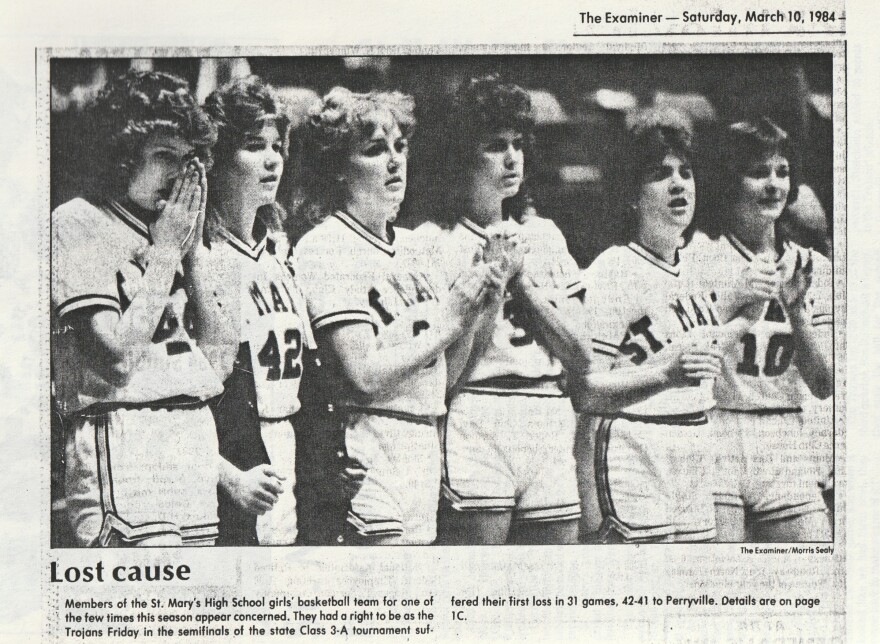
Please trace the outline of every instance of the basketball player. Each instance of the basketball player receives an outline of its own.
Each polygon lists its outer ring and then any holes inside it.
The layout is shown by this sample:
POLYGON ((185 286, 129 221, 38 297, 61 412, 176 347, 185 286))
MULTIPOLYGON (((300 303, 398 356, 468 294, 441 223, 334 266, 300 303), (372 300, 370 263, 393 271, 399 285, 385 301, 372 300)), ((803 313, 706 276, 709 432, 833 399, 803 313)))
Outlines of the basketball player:
POLYGON ((208 246, 198 244, 191 255, 189 267, 194 302, 197 306, 196 336, 224 382, 224 394, 212 401, 223 464, 219 502, 219 545, 293 545, 297 535, 297 518, 294 494, 296 446, 292 418, 300 406, 298 396, 304 346, 313 346, 304 299, 281 250, 268 235, 267 222, 274 222, 275 198, 286 155, 288 120, 278 112, 274 95, 257 77, 253 76, 227 83, 208 97, 203 108, 218 128, 208 203, 208 246))
POLYGON ((575 543, 580 512, 573 453, 575 422, 573 407, 561 388, 562 363, 577 346, 570 336, 556 337, 552 311, 567 304, 566 288, 578 281, 577 266, 568 253, 564 237, 551 221, 533 215, 526 217, 528 201, 522 186, 532 124, 530 98, 524 90, 493 75, 464 82, 448 112, 448 135, 438 152, 446 165, 445 198, 439 201, 438 216, 447 229, 436 241, 450 271, 449 283, 470 262, 475 252, 484 252, 491 261, 493 238, 500 236, 508 243, 504 279, 505 291, 482 316, 469 362, 452 396, 443 434, 444 468, 441 537, 442 543, 505 543, 510 539, 523 543, 575 543))
POLYGON ((52 305, 54 370, 59 407, 69 416, 72 429, 67 440, 66 481, 68 514, 79 546, 212 544, 217 534, 218 447, 213 419, 205 401, 223 389, 209 363, 189 335, 181 262, 190 252, 207 199, 200 159, 206 161, 217 132, 189 93, 186 81, 166 74, 130 72, 105 86, 90 111, 97 166, 94 189, 87 199, 78 198, 57 208, 52 215, 52 305))
POLYGON ((435 540, 440 478, 440 454, 436 419, 446 412, 444 401, 449 370, 454 381, 470 350, 473 326, 487 293, 496 284, 493 266, 480 262, 468 269, 450 289, 436 276, 420 245, 412 243, 412 233, 392 226, 405 193, 408 148, 407 137, 414 124, 411 98, 398 93, 355 94, 343 88, 335 88, 314 107, 302 133, 305 198, 299 212, 318 222, 296 245, 303 285, 308 300, 310 317, 321 346, 328 347, 326 362, 334 372, 332 395, 345 428, 348 457, 365 470, 363 482, 353 495, 347 521, 349 542, 367 544, 427 544, 435 540))
POLYGON ((715 207, 708 211, 719 218, 702 222, 707 234, 698 232, 688 250, 718 284, 719 304, 728 309, 765 297, 761 284, 774 274, 782 282, 762 310, 759 321, 724 354, 723 371, 715 390, 718 405, 712 416, 718 436, 718 485, 715 496, 719 541, 818 541, 831 539, 830 527, 815 472, 813 432, 805 428, 803 408, 809 397, 825 399, 833 394, 831 264, 822 254, 802 248, 781 236, 777 230, 787 204, 795 199, 797 182, 787 134, 767 118, 733 124, 726 129, 720 148, 715 207))
POLYGON ((713 406, 712 390, 714 378, 720 373, 721 351, 755 321, 754 307, 725 325, 716 307, 717 294, 704 288, 697 272, 680 250, 694 213, 696 190, 690 162, 690 132, 670 114, 643 114, 630 129, 624 153, 627 162, 613 184, 625 216, 621 221, 624 244, 604 251, 583 273, 587 326, 593 338, 593 352, 584 382, 584 407, 598 413, 594 458, 596 489, 602 520, 598 538, 606 542, 710 541, 716 536, 711 485, 712 447, 706 411, 713 406))

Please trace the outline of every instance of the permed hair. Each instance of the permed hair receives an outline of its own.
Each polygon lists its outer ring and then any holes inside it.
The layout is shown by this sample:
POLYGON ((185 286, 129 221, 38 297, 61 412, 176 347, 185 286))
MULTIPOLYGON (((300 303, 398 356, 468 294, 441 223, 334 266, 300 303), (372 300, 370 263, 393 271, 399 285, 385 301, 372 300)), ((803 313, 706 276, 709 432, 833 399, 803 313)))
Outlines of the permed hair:
POLYGON ((415 128, 414 102, 411 96, 398 92, 373 91, 368 93, 354 93, 344 87, 335 87, 309 110, 308 116, 295 133, 301 152, 298 194, 295 200, 295 215, 314 224, 319 223, 341 206, 344 195, 337 177, 343 173, 347 157, 359 140, 372 134, 378 122, 376 117, 384 112, 391 115, 404 137, 411 136, 415 128))
POLYGON ((646 172, 662 162, 667 155, 672 154, 690 162, 693 158, 692 131, 688 119, 675 110, 646 110, 638 113, 632 118, 623 141, 617 168, 608 185, 611 211, 620 217, 617 242, 624 243, 632 240, 637 230, 638 216, 631 205, 645 180, 646 172))
POLYGON ((203 108, 217 128, 217 141, 212 151, 215 164, 225 163, 239 149, 243 147, 249 135, 257 134, 266 124, 273 124, 279 132, 283 147, 282 154, 286 161, 288 150, 288 132, 290 124, 289 117, 281 110, 271 87, 265 84, 258 76, 252 75, 234 80, 213 91, 206 99, 203 108))
POLYGON ((159 72, 142 72, 130 70, 105 86, 87 112, 88 126, 92 140, 98 148, 90 157, 95 165, 92 171, 93 182, 89 190, 96 197, 119 198, 126 193, 133 171, 139 162, 146 142, 154 135, 179 137, 191 143, 196 149, 196 156, 209 168, 211 164, 211 149, 217 138, 215 127, 190 93, 188 83, 179 77, 159 72))
MULTIPOLYGON (((534 125, 530 95, 516 84, 507 82, 497 73, 471 78, 462 84, 453 98, 444 120, 444 126, 438 131, 437 152, 443 181, 437 182, 442 188, 433 201, 438 207, 432 218, 443 225, 450 226, 463 214, 461 192, 472 174, 479 142, 497 130, 510 129, 522 134, 524 141, 524 156, 526 160, 526 179, 528 175, 528 162, 534 146, 532 132, 534 125)), ((518 220, 530 204, 525 183, 517 195, 506 200, 503 204, 505 215, 518 220)))
MULTIPOLYGON (((274 125, 278 131, 282 145, 282 156, 286 161, 288 157, 290 119, 281 109, 271 87, 266 85, 256 74, 230 81, 210 94, 203 105, 203 109, 217 128, 217 141, 212 151, 215 170, 230 162, 235 152, 244 147, 250 135, 258 134, 266 124, 274 125)), ((284 210, 279 204, 273 203, 260 208, 258 216, 269 230, 280 230, 285 218, 284 210)), ((209 202, 211 197, 209 172, 209 202)), ((211 225, 220 223, 212 220, 211 225)))
POLYGON ((720 134, 711 180, 706 189, 706 208, 701 210, 698 226, 713 237, 726 231, 729 227, 730 207, 736 202, 741 186, 742 179, 750 166, 763 161, 777 153, 789 161, 790 188, 785 205, 793 203, 797 198, 799 180, 797 159, 787 132, 775 124, 769 117, 762 116, 752 120, 742 121, 728 125, 720 134))

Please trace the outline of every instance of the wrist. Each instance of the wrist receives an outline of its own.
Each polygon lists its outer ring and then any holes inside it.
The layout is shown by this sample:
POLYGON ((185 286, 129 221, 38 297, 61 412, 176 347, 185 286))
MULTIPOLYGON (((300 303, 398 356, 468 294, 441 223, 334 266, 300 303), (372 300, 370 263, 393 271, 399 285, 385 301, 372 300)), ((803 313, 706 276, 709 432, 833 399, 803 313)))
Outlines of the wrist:
POLYGON ((802 301, 801 301, 785 306, 788 317, 791 324, 800 326, 805 325, 809 322, 809 317, 806 309, 802 301))

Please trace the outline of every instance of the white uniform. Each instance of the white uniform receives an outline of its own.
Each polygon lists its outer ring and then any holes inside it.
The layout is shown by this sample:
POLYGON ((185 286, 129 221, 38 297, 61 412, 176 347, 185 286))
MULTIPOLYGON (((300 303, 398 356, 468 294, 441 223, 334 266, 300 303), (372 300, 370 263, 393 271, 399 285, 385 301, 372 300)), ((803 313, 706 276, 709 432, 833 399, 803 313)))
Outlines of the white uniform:
MULTIPOLYGON (((436 517, 440 478, 440 458, 436 419, 445 413, 446 365, 442 354, 393 389, 370 397, 359 395, 342 376, 335 379, 332 395, 345 419, 347 454, 366 468, 366 478, 351 502, 348 522, 363 536, 398 536, 400 543, 431 543, 436 537, 436 517)), ((411 231, 389 228, 390 243, 378 237, 346 213, 338 212, 306 234, 297 245, 302 283, 307 299, 312 326, 317 331, 341 324, 369 324, 381 349, 405 344, 437 323, 439 312, 438 299, 444 291, 419 247, 412 243, 411 231)), ((339 365, 329 364, 329 369, 339 369, 339 365)))
POLYGON ((251 515, 238 509, 223 492, 220 497, 220 545, 244 545, 255 542, 264 545, 286 545, 295 543, 297 532, 296 502, 294 497, 296 444, 292 418, 300 407, 299 396, 303 348, 314 346, 308 321, 305 301, 294 278, 293 269, 275 254, 275 244, 265 236, 265 229, 259 230, 260 241, 252 248, 225 230, 221 232, 223 240, 212 245, 212 252, 238 276, 240 284, 240 315, 241 337, 238 355, 232 373, 225 383, 225 394, 213 403, 222 456, 244 472, 262 463, 269 463, 284 476, 284 490, 271 510, 262 516, 251 515))
MULTIPOLYGON (((576 422, 571 403, 559 387, 563 367, 530 328, 527 310, 507 292, 492 332, 491 340, 471 371, 463 376, 466 382, 452 399, 443 434, 444 467, 442 491, 454 510, 462 511, 514 511, 514 520, 525 522, 573 520, 581 516, 573 452, 576 422)), ((576 275, 576 265, 567 250, 564 237, 550 220, 534 217, 520 227, 521 235, 530 244, 527 269, 533 274, 548 273, 555 264, 576 275)), ((461 218, 454 227, 440 236, 436 244, 447 268, 447 284, 473 264, 473 260, 487 241, 487 231, 467 218, 461 218)), ((548 293, 549 299, 569 296, 561 290, 548 293)))
POLYGON ((218 445, 213 420, 204 402, 223 389, 212 368, 188 334, 181 272, 176 273, 165 308, 149 348, 125 385, 120 386, 104 379, 94 365, 89 346, 82 346, 72 328, 76 311, 106 309, 122 315, 136 295, 148 261, 151 243, 148 227, 123 206, 114 202, 97 207, 79 198, 60 206, 52 215, 52 248, 53 362, 56 391, 61 411, 70 417, 73 430, 67 440, 66 502, 76 538, 81 545, 133 543, 152 537, 164 538, 166 543, 211 543, 216 536, 217 514, 218 445))
MULTIPOLYGON (((712 492, 706 482, 710 469, 711 447, 705 412, 714 405, 710 380, 692 385, 667 389, 614 415, 600 418, 596 442, 595 469, 598 497, 603 519, 602 536, 607 539, 613 531, 626 541, 704 541, 714 539, 715 527, 712 492)), ((683 260, 671 265, 635 242, 606 250, 583 273, 586 313, 593 344, 593 368, 611 370, 640 365, 692 330, 720 324, 713 293, 702 291, 683 260)))
MULTIPOLYGON (((818 446, 816 433, 804 426, 803 406, 811 396, 794 361, 794 349, 790 323, 781 302, 774 300, 768 305, 763 316, 725 357, 722 376, 716 383, 717 410, 713 413, 718 449, 716 503, 746 507, 749 520, 757 522, 783 519, 826 509, 816 480, 816 471, 833 449, 829 437, 818 446)), ((715 241, 698 232, 688 249, 707 279, 717 284, 721 304, 734 297, 733 286, 754 255, 734 236, 722 236, 715 241)), ((814 327, 830 330, 833 316, 831 289, 832 271, 830 261, 813 251, 813 283, 805 299, 814 327)), ((786 242, 780 249, 784 280, 791 278, 799 252, 803 263, 807 262, 807 250, 786 242)))

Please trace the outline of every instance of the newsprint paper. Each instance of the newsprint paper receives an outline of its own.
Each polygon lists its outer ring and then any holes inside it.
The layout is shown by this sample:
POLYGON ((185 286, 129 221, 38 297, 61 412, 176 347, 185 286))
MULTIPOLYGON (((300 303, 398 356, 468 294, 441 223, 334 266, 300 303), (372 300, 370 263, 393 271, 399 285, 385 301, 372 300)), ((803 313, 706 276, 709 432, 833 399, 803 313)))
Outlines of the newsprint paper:
POLYGON ((807 643, 878 641, 874 410, 872 376, 877 184, 876 11, 864 2, 507 2, 141 3, 123 2, 4 4, 4 219, 8 242, 3 264, 4 551, 0 635, 3 642, 337 642, 558 641, 807 643))

